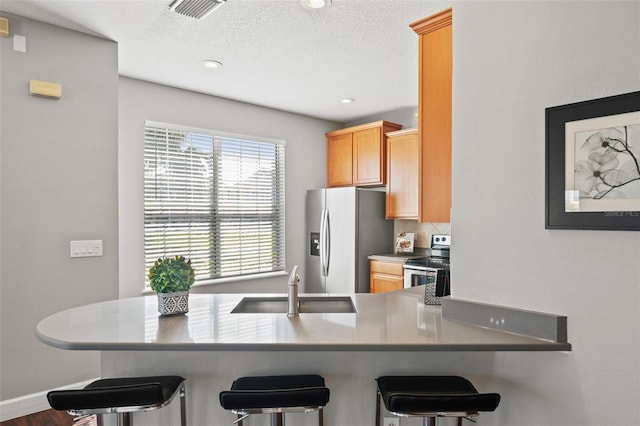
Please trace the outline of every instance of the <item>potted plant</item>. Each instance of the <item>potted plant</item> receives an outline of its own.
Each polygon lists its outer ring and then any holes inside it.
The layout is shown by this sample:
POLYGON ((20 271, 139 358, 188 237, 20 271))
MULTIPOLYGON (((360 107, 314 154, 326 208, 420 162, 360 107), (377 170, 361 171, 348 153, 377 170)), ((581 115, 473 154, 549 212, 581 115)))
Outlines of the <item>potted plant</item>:
POLYGON ((174 257, 167 257, 158 259, 150 269, 149 272, 150 288, 157 293, 158 299, 158 310, 161 315, 171 315, 189 312, 188 303, 189 290, 195 279, 195 273, 190 260, 186 260, 184 256, 176 256, 174 257))

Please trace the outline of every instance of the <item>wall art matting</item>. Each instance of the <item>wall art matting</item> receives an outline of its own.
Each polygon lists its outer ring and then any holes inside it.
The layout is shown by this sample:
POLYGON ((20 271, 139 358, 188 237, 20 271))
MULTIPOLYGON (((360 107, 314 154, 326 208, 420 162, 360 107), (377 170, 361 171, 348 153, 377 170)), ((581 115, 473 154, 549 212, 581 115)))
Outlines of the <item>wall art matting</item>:
POLYGON ((546 108, 546 215, 545 228, 553 229, 640 230, 640 91, 555 107, 546 108))

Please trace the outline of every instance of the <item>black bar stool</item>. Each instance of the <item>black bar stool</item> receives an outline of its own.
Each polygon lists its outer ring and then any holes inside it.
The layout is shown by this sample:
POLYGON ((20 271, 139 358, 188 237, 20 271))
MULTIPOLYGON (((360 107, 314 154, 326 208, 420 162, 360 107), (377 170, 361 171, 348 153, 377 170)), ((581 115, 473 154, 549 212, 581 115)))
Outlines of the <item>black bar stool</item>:
POLYGON ((181 415, 181 426, 186 426, 186 398, 184 382, 185 378, 178 376, 154 376, 150 377, 118 378, 96 380, 82 389, 76 390, 55 390, 48 393, 47 398, 51 407, 57 410, 65 410, 70 414, 79 418, 97 414, 98 426, 102 425, 102 414, 118 413, 118 426, 131 426, 131 413, 141 411, 147 411, 160 408, 170 403, 176 394, 180 393, 181 415))
POLYGON ((435 426, 437 417, 458 417, 458 426, 461 426, 463 418, 476 417, 480 411, 495 411, 500 401, 500 395, 496 393, 490 393, 480 394, 473 385, 467 379, 457 376, 382 376, 377 378, 376 426, 380 426, 380 400, 384 402, 386 409, 393 414, 404 417, 423 417, 425 425, 435 426))
POLYGON ((328 403, 330 394, 329 390, 325 385, 324 378, 318 375, 282 375, 280 376, 258 376, 242 377, 234 381, 230 390, 221 392, 219 397, 222 407, 238 415, 238 419, 233 423, 242 426, 242 420, 253 414, 271 414, 271 426, 284 426, 284 412, 307 412, 318 411, 318 425, 323 426, 323 407, 328 403))

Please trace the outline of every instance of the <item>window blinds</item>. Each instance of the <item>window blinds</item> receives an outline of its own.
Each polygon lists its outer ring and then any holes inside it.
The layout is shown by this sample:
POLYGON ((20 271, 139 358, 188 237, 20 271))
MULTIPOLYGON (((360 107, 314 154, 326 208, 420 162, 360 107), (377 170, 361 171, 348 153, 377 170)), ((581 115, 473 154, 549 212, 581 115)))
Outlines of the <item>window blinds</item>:
POLYGON ((226 134, 218 132, 147 121, 145 125, 144 146, 144 212, 145 234, 144 246, 146 275, 156 259, 166 256, 183 255, 191 260, 196 273, 196 282, 220 278, 284 270, 284 142, 226 134))

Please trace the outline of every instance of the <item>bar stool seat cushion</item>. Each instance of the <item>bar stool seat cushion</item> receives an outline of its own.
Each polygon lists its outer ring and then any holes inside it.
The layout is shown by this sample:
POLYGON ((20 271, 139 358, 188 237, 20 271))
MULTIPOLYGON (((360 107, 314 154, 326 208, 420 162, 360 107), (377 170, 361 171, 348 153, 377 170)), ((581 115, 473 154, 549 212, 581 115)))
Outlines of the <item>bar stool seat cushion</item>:
POLYGON ((47 397, 52 408, 59 410, 83 410, 124 407, 136 407, 154 405, 162 405, 171 399, 185 379, 179 376, 150 376, 148 377, 137 377, 104 379, 96 380, 80 390, 68 390, 52 391, 48 393, 47 397))
POLYGON ((221 392, 219 397, 222 407, 228 410, 241 410, 271 408, 302 407, 323 407, 329 402, 329 389, 325 387, 324 378, 318 375, 284 375, 282 376, 256 376, 242 377, 234 381, 230 390, 221 392))
POLYGON ((457 376, 382 376, 377 379, 378 389, 388 411, 398 413, 423 413, 495 411, 500 401, 500 395, 496 393, 490 393, 480 394, 473 385, 467 379, 457 376))

